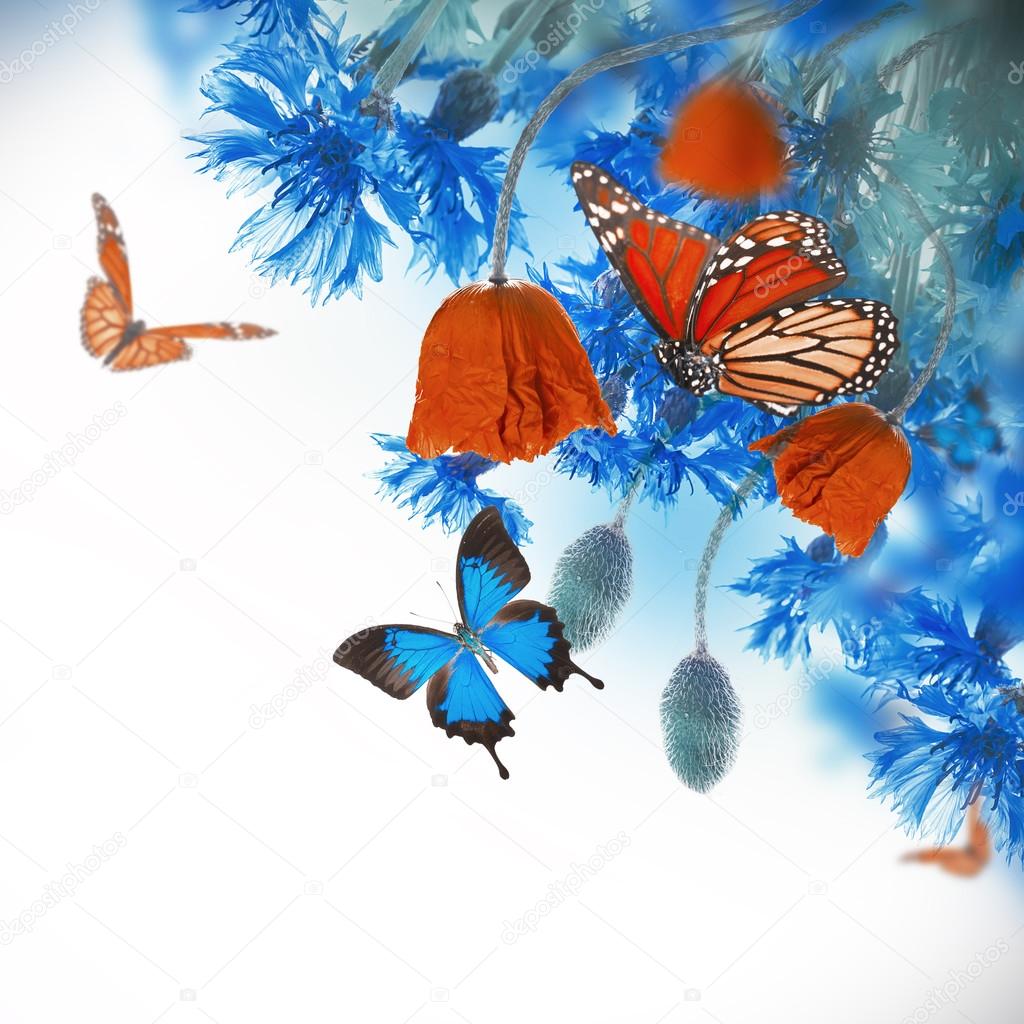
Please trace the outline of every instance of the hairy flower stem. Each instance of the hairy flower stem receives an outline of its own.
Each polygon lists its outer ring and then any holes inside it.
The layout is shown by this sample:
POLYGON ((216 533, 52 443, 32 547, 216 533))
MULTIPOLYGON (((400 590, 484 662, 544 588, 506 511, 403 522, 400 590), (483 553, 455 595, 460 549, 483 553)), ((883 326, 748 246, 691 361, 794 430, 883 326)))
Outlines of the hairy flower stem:
POLYGON ((885 64, 878 72, 878 80, 884 84, 887 80, 937 43, 941 42, 947 36, 961 33, 965 29, 976 24, 978 19, 969 18, 926 35, 907 47, 885 64))
POLYGON ((427 36, 447 4, 447 0, 429 0, 407 34, 391 53, 375 75, 372 90, 379 100, 389 100, 394 90, 402 80, 410 64, 420 50, 427 36))
POLYGON ((877 164, 883 178, 901 197, 911 217, 919 226, 933 246, 937 257, 942 266, 945 279, 945 304, 943 317, 930 358, 912 383, 904 397, 887 415, 890 422, 899 423, 919 396, 934 374, 946 349, 955 319, 957 303, 957 286, 955 269, 947 247, 937 229, 930 223, 910 189, 881 164, 877 164))
POLYGON ((872 17, 859 23, 824 47, 810 64, 807 74, 808 84, 804 91, 804 102, 809 102, 825 82, 832 70, 831 66, 845 48, 857 42, 891 20, 913 12, 913 8, 902 0, 882 10, 872 17))
POLYGON ((548 12, 560 0, 533 0, 526 7, 509 30, 499 47, 483 70, 495 77, 531 34, 548 12))
POLYGON ((694 615, 694 626, 695 648, 699 651, 707 651, 707 634, 706 617, 708 584, 711 568, 719 549, 726 530, 733 520, 741 504, 750 494, 763 477, 769 464, 768 459, 756 468, 750 471, 737 487, 732 500, 722 508, 709 534, 698 568, 695 590, 694 615))
POLYGON ((624 524, 629 512, 638 490, 640 481, 638 477, 634 482, 625 496, 620 502, 617 508, 613 522, 616 527, 623 528, 624 524))
POLYGON ((793 0, 778 10, 739 22, 671 35, 652 43, 628 47, 607 53, 582 64, 554 87, 545 98, 525 126, 510 156, 499 200, 492 245, 492 281, 504 281, 510 219, 517 181, 527 154, 542 127, 559 104, 577 87, 601 72, 649 58, 683 50, 702 44, 752 33, 767 31, 793 20, 817 5, 821 0, 793 0))

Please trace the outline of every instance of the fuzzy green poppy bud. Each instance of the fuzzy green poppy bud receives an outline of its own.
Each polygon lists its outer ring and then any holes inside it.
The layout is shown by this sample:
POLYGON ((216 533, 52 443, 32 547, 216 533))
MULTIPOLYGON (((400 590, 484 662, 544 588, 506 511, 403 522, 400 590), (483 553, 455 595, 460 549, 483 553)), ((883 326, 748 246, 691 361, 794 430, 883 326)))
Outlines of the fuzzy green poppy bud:
POLYGON ((565 628, 565 635, 574 650, 586 650, 609 635, 630 595, 633 581, 633 554, 621 521, 617 519, 614 523, 598 525, 589 529, 563 551, 555 565, 548 601, 556 610, 565 628))
POLYGON ((726 671, 706 650, 698 649, 680 661, 673 672, 662 696, 660 709, 665 751, 671 766, 681 781, 690 788, 702 793, 709 792, 728 772, 736 759, 741 712, 738 698, 726 671))

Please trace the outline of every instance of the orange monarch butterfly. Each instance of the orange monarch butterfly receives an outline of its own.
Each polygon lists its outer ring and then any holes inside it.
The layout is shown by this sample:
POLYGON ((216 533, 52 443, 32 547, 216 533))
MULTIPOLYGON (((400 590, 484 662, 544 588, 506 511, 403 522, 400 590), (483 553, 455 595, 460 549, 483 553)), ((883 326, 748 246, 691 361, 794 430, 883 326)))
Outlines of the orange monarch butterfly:
POLYGON ((92 200, 97 222, 99 263, 107 278, 90 277, 80 319, 81 342, 87 351, 115 371, 132 370, 190 358, 192 351, 184 339, 194 338, 247 340, 275 335, 275 331, 248 323, 206 323, 148 329, 143 321, 133 319, 132 290, 126 247, 119 223, 113 211, 102 196, 94 193, 92 200))
POLYGON ((761 214, 725 241, 647 207, 599 167, 580 162, 572 164, 572 180, 583 211, 631 298, 662 339, 655 349, 656 358, 679 385, 700 396, 716 388, 780 415, 792 415, 800 406, 824 404, 839 396, 861 393, 874 387, 898 346, 895 316, 887 305, 871 299, 809 300, 842 282, 847 271, 829 243, 828 227, 820 219, 792 210, 761 214))

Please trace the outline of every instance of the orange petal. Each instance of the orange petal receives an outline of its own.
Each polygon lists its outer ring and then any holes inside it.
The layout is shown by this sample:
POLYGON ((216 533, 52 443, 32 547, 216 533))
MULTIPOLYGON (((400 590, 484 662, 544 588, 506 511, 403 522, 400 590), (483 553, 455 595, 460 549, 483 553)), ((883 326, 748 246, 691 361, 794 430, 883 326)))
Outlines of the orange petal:
POLYGON ((667 141, 662 151, 659 170, 663 179, 694 187, 709 196, 727 200, 749 199, 778 188, 784 177, 785 147, 777 132, 776 120, 766 103, 749 86, 727 79, 719 79, 700 87, 687 98, 677 112, 667 141))
POLYGON ((428 459, 447 451, 474 452, 497 461, 530 460, 548 451, 569 434, 582 427, 601 427, 614 435, 615 424, 571 320, 555 298, 534 283, 510 280, 500 283, 482 282, 463 287, 446 298, 428 325, 421 348, 416 400, 407 440, 409 449, 428 459))
POLYGON ((816 525, 834 537, 839 550, 844 554, 861 556, 875 530, 902 494, 911 468, 910 448, 900 429, 870 404, 852 403, 829 408, 779 432, 752 443, 751 450, 767 452, 779 445, 785 445, 774 459, 774 471, 781 500, 801 520, 816 525))

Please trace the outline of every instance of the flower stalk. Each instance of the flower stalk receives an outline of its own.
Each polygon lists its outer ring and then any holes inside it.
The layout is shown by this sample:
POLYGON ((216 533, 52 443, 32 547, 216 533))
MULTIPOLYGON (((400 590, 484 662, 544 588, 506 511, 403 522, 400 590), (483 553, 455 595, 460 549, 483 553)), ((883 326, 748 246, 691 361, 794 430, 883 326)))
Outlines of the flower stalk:
POLYGON ((943 317, 930 358, 910 386, 905 396, 887 415, 891 423, 898 424, 923 391, 935 372, 947 347, 954 323, 957 305, 957 290, 956 273, 949 251, 938 230, 930 222, 911 191, 905 184, 894 176, 883 165, 877 164, 885 181, 897 191, 906 206, 911 218, 916 222, 933 246, 937 257, 942 266, 945 280, 945 304, 943 317))
POLYGON ((558 0, 533 0, 524 9, 484 68, 487 73, 497 77, 502 69, 541 22, 543 18, 558 0))
POLYGON ((559 105, 573 90, 599 73, 646 59, 745 34, 767 31, 793 20, 817 5, 821 0, 793 0, 778 10, 742 21, 688 32, 674 34, 652 43, 622 48, 592 59, 579 66, 550 91, 525 126, 510 156, 499 201, 492 246, 492 282, 505 280, 505 264, 507 253, 509 225, 517 182, 527 154, 544 124, 559 105))
POLYGON ((375 75, 372 91, 378 102, 389 102, 392 94, 402 80, 409 66, 422 47, 427 36, 440 16, 447 4, 447 0, 429 0, 410 30, 388 57, 375 75))
MULTIPOLYGON (((723 506, 708 536, 698 568, 695 590, 694 615, 694 626, 695 648, 698 652, 707 652, 707 627, 706 622, 708 583, 712 566, 726 532, 742 502, 747 498, 764 476, 768 463, 766 461, 748 473, 737 487, 732 501, 723 506)), ((766 458, 770 459, 773 453, 769 453, 766 458)))

